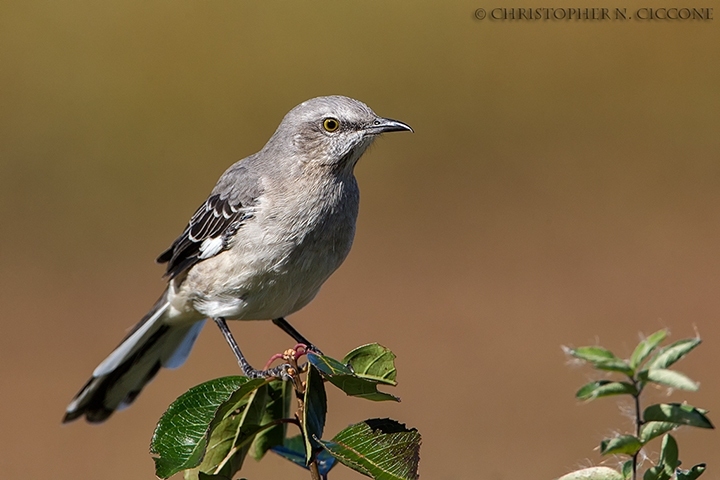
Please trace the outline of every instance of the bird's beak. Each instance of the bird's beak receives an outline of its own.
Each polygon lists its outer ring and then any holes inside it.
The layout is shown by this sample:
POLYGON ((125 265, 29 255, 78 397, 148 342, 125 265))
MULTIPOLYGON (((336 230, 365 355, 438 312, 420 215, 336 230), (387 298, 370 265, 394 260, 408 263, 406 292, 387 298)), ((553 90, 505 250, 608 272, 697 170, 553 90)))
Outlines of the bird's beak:
POLYGON ((414 132, 414 130, 408 125, 400 121, 395 120, 387 118, 377 118, 366 130, 372 134, 379 134, 388 132, 401 131, 407 131, 414 132))

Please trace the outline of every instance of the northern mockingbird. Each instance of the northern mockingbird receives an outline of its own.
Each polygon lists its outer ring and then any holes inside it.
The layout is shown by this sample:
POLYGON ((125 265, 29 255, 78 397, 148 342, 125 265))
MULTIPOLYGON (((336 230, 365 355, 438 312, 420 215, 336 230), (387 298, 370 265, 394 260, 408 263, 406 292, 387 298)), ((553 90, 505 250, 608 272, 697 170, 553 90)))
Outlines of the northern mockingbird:
POLYGON ((264 371, 254 370, 244 358, 228 330, 225 320, 270 320, 299 342, 315 348, 283 318, 306 306, 315 297, 321 286, 346 258, 353 241, 359 202, 359 191, 353 171, 358 160, 378 135, 387 132, 413 130, 407 124, 378 116, 362 102, 342 96, 328 96, 311 99, 295 107, 286 115, 273 135, 260 151, 234 164, 222 175, 209 197, 193 215, 184 231, 156 261, 167 265, 168 287, 154 306, 117 347, 94 371, 90 379, 68 406, 63 422, 69 422, 84 415, 89 422, 103 422, 116 410, 130 404, 161 367, 175 368, 184 363, 206 319, 211 318, 217 323, 236 355, 245 375, 251 377, 279 375, 281 368, 264 371))

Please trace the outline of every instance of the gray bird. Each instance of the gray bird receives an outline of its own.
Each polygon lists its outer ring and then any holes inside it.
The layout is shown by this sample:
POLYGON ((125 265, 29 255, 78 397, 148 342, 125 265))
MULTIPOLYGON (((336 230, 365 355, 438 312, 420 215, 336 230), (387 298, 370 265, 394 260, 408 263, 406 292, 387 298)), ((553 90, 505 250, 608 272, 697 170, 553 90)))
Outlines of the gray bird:
POLYGON ((63 422, 69 422, 84 415, 89 422, 97 423, 106 420, 114 411, 130 404, 161 367, 176 368, 183 364, 207 318, 213 319, 231 346, 246 377, 279 376, 283 366, 267 371, 255 370, 245 361, 224 320, 271 320, 297 341, 319 351, 283 318, 309 304, 326 280, 344 261, 352 245, 359 203, 359 190, 353 171, 358 160, 378 135, 387 132, 413 130, 407 124, 378 116, 362 102, 342 96, 328 96, 311 99, 293 108, 284 118, 265 146, 257 153, 235 163, 222 175, 208 198, 193 215, 184 231, 156 261, 167 265, 168 287, 154 306, 117 347, 94 371, 91 378, 67 407, 63 422))

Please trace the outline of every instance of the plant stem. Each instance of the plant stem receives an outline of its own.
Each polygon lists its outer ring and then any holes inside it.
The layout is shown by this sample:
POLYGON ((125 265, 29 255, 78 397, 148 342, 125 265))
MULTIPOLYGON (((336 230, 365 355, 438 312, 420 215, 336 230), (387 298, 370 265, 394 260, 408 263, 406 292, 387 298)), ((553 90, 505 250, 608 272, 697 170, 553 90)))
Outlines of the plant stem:
POLYGON ((319 471, 317 463, 314 458, 310 463, 309 467, 311 474, 311 476, 312 480, 322 480, 319 471))
MULTIPOLYGON (((300 430, 303 435, 305 431, 303 423, 304 401, 306 386, 300 377, 301 368, 300 369, 294 356, 290 356, 289 350, 284 357, 287 362, 291 365, 293 372, 291 375, 292 380, 297 399, 298 409, 295 415, 300 430)), ((312 480, 322 480, 314 454, 308 466, 312 480)))
MULTIPOLYGON (((635 387, 637 393, 633 396, 634 400, 635 412, 635 434, 639 439, 642 423, 640 405, 640 400, 641 388, 639 388, 638 382, 633 378, 633 383, 635 387)), ((633 480, 637 480, 638 457, 640 452, 638 451, 633 455, 632 460, 632 469, 633 473, 632 478, 633 480)))

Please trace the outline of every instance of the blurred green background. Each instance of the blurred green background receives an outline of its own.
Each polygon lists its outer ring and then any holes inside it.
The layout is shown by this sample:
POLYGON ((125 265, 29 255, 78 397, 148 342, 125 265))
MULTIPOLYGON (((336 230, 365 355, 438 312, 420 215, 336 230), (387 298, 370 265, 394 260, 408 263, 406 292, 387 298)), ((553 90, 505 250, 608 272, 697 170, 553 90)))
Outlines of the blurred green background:
MULTIPOLYGON (((0 468, 3 478, 101 479, 154 478, 148 445, 155 422, 172 399, 201 381, 239 371, 216 328, 206 328, 187 364, 179 371, 163 371, 131 407, 97 428, 80 422, 60 426, 65 406, 97 365, 154 301, 163 288, 162 269, 152 261, 175 238, 227 165, 260 149, 290 107, 317 95, 342 94, 363 100, 379 114, 409 122, 417 133, 381 138, 356 168, 363 196, 355 246, 349 258, 311 305, 290 319, 328 354, 339 358, 356 345, 377 340, 398 353, 400 404, 373 404, 331 392, 327 434, 366 417, 390 416, 422 431, 421 476, 427 479, 547 479, 602 460, 595 449, 602 437, 632 426, 613 401, 580 404, 572 397, 590 371, 569 366, 559 346, 600 343, 628 357, 640 333, 668 327, 676 340, 699 332, 706 342, 678 367, 703 384, 700 392, 670 395, 709 409, 720 424, 720 97, 720 21, 478 21, 473 14, 477 7, 618 7, 601 2, 491 4, 480 2, 251 2, 243 0, 75 1, 4 0, 0 5, 0 291, 3 330, 0 340, 1 409, 0 468)), ((268 322, 232 323, 231 328, 256 365, 290 345, 288 338, 268 322)), ((720 437, 712 431, 679 431, 683 463, 710 462, 709 476, 718 476, 720 437)), ((247 461, 247 478, 307 478, 302 471, 274 455, 259 463, 247 461)), ((358 474, 337 468, 333 479, 359 478, 358 474)), ((643 7, 678 6, 655 0, 643 7)), ((659 389, 648 400, 668 399, 659 389)), ((693 6, 720 8, 715 0, 693 6)))

